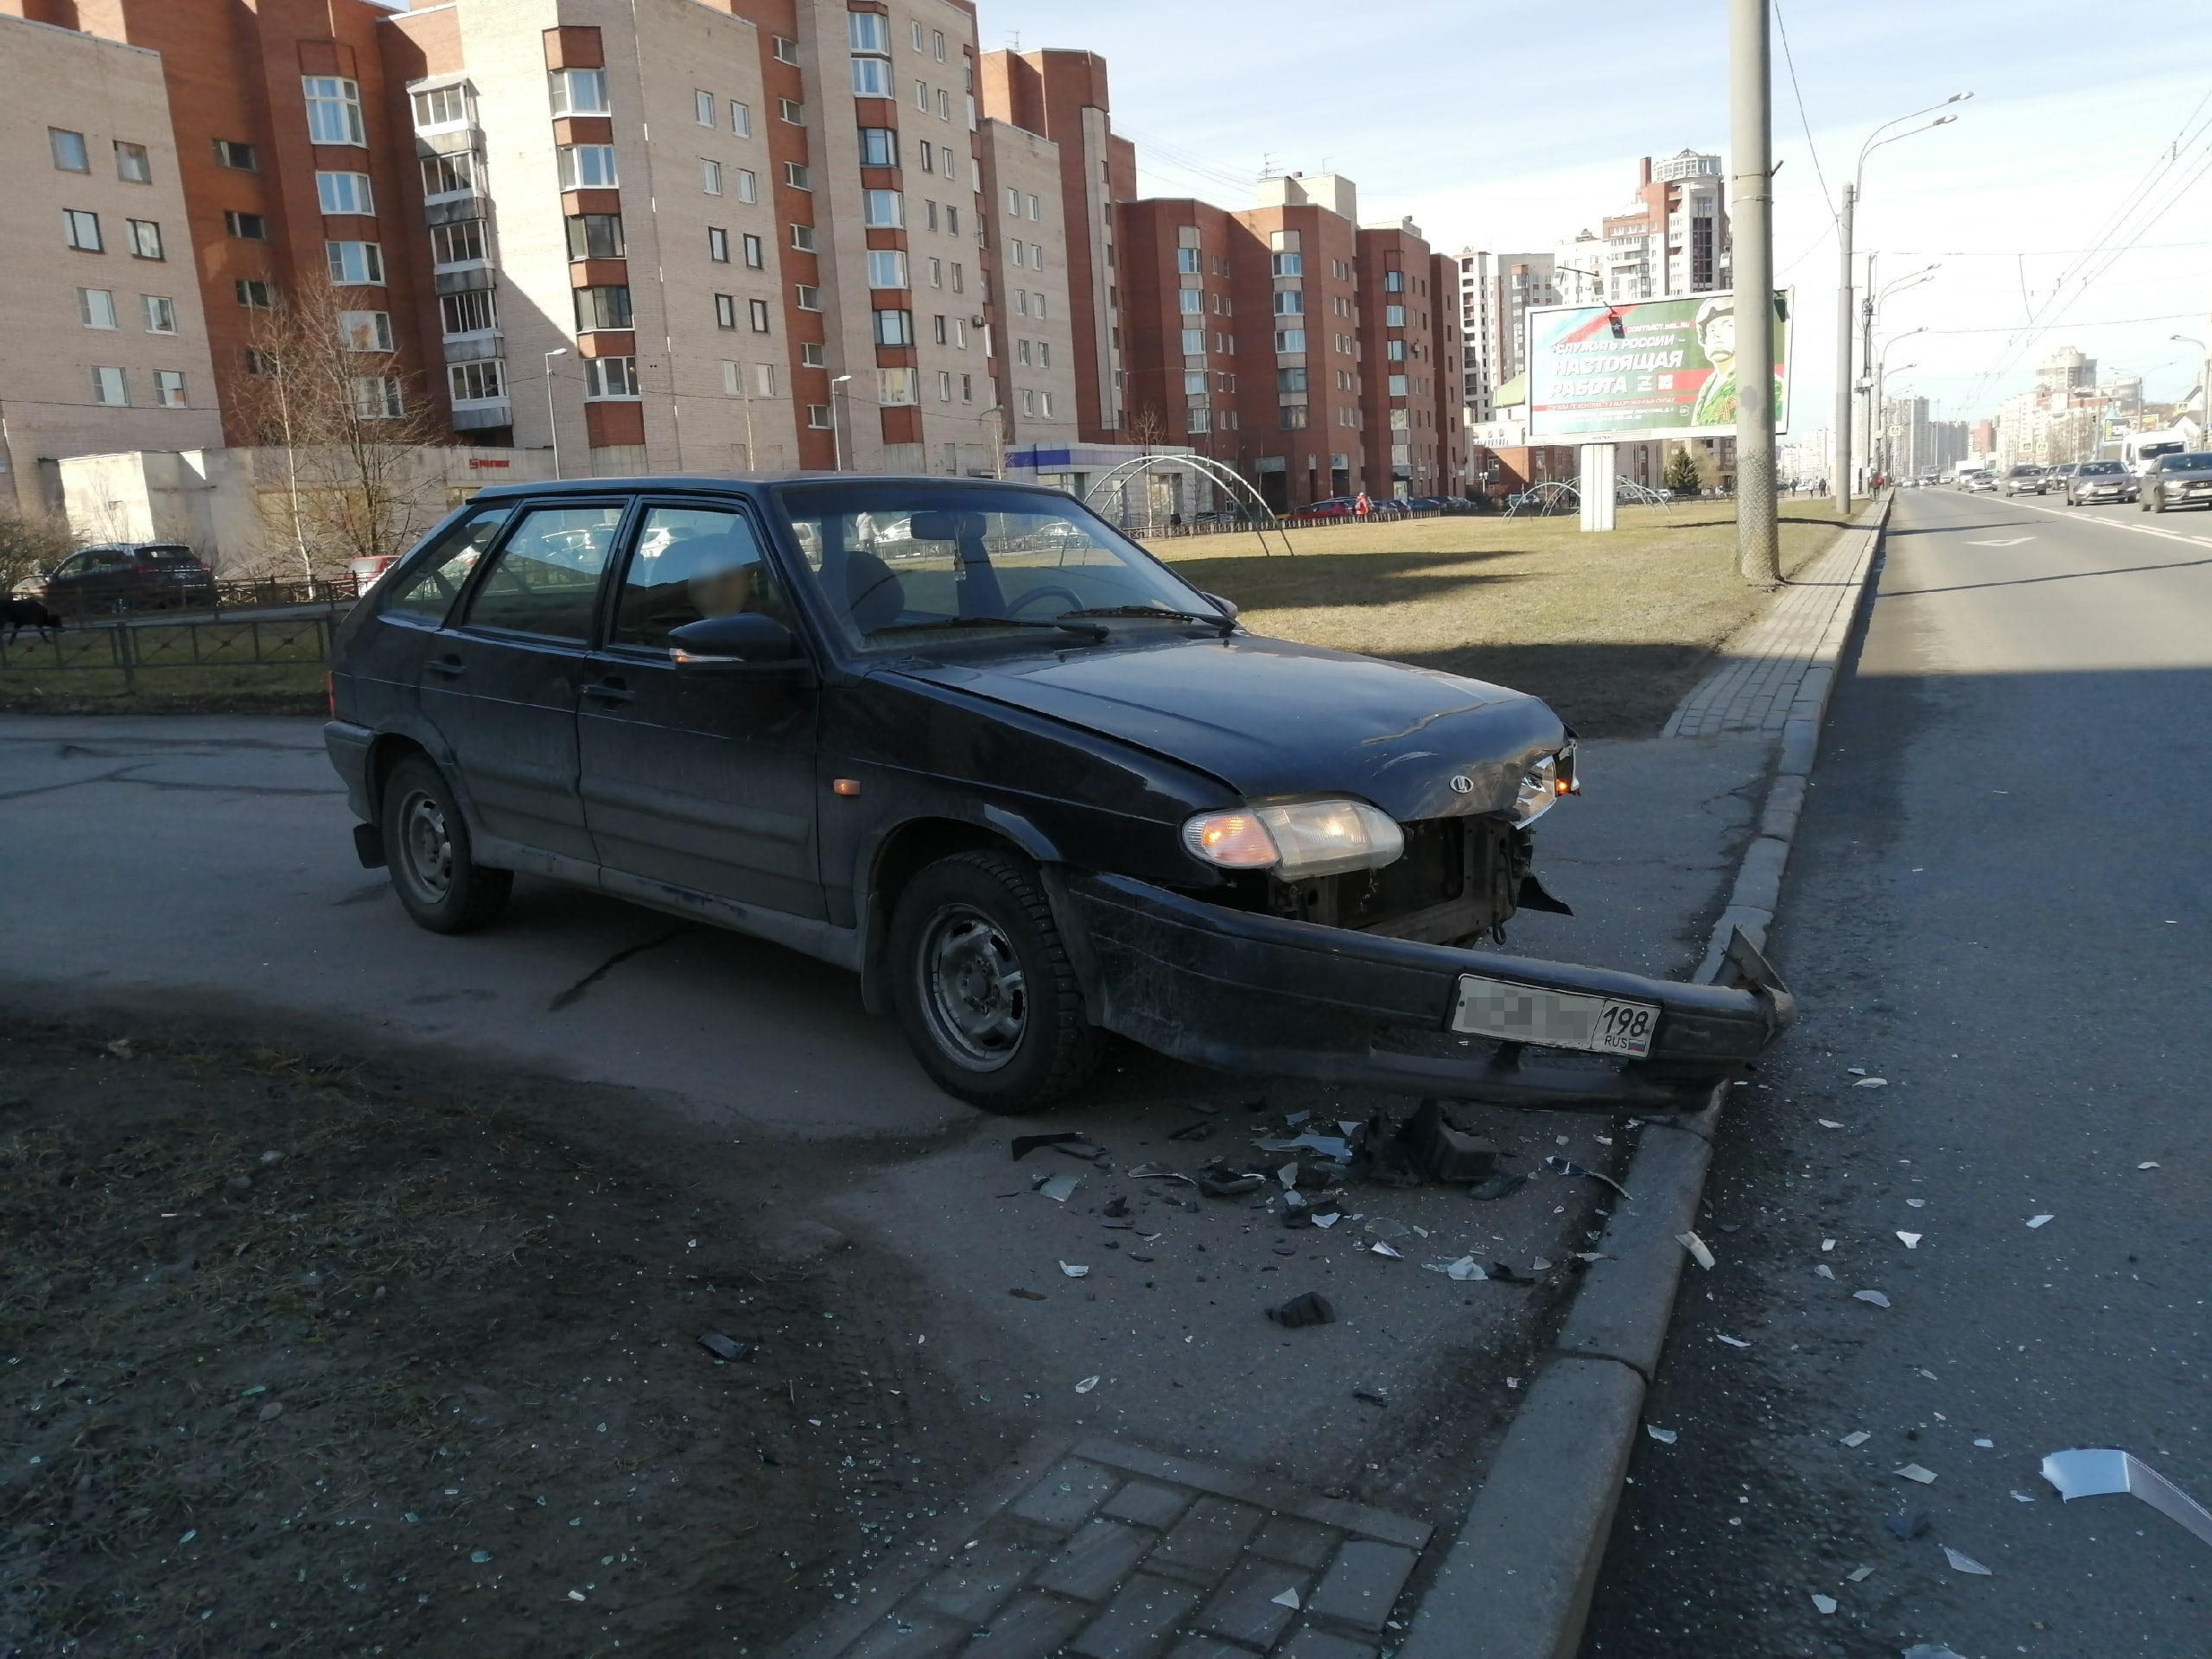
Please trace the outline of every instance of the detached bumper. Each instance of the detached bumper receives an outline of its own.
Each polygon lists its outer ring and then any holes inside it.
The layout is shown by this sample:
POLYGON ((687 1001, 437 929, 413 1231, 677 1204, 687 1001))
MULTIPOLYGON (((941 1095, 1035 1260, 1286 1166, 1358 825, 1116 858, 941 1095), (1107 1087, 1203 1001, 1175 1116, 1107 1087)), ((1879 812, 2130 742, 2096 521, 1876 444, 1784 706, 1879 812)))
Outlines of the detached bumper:
POLYGON ((1696 1110, 1725 1082, 1769 1046, 1794 1018, 1793 999, 1757 950, 1738 933, 1728 955, 1729 985, 1690 985, 1576 965, 1410 942, 1218 908, 1126 877, 1089 874, 1069 880, 1066 893, 1082 924, 1096 1023, 1171 1056, 1232 1072, 1306 1077, 1380 1089, 1513 1105, 1663 1113, 1696 1110), (1545 990, 1633 1000, 1661 1009, 1647 1058, 1626 1060, 1471 1039, 1463 1047, 1451 1026, 1462 976, 1469 973, 1545 990))

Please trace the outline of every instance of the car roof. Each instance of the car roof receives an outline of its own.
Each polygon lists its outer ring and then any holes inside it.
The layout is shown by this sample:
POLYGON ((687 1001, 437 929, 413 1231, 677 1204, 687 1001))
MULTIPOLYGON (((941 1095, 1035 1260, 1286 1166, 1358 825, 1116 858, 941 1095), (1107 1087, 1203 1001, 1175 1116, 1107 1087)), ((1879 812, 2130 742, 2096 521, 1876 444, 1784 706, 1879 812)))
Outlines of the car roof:
POLYGON ((758 495, 775 486, 794 484, 893 484, 907 487, 983 489, 1034 493, 1040 491, 1064 495, 1067 493, 1023 480, 904 474, 890 474, 849 472, 791 471, 774 473, 618 476, 495 484, 480 489, 472 499, 477 501, 560 494, 603 494, 611 491, 636 492, 667 491, 758 495))

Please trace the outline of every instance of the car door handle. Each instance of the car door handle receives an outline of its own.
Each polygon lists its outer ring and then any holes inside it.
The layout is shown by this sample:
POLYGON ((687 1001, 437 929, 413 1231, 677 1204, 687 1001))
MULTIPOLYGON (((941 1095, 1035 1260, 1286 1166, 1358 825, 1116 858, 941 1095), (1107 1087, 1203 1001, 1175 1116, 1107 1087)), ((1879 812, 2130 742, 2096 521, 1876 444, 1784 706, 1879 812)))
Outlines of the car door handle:
POLYGON ((585 688, 587 695, 610 702, 619 702, 631 701, 636 694, 620 679, 610 678, 585 688))
POLYGON ((456 656, 448 656, 443 658, 426 662, 425 667, 428 671, 449 678, 457 678, 465 672, 465 664, 456 656))

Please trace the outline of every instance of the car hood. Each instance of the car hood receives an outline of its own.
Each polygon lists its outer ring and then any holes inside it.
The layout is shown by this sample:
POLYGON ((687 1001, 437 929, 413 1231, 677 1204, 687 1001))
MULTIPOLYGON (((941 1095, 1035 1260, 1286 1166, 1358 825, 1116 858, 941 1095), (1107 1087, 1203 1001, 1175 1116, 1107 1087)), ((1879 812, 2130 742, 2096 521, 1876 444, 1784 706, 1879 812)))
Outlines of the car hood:
POLYGON ((1326 649, 1240 634, 1222 640, 1174 637, 964 664, 903 662, 892 671, 1105 734, 1215 776, 1248 799, 1329 793, 1363 798, 1402 822, 1509 809, 1527 766, 1567 741, 1567 729, 1544 702, 1525 694, 1450 674, 1326 649))

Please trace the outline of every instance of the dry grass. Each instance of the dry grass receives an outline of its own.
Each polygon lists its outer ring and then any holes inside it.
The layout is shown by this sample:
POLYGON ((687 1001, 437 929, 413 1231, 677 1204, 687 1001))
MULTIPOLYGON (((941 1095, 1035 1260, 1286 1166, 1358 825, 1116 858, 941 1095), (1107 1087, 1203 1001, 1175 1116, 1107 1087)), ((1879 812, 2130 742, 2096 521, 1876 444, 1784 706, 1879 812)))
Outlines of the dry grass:
POLYGON ((117 668, 57 668, 24 662, 0 668, 0 712, 48 714, 232 714, 322 715, 327 708, 326 664, 318 662, 139 668, 134 690, 117 668))
MULTIPOLYGON (((1510 685, 1544 696, 1575 728, 1589 735, 1649 735, 1704 673, 1716 648, 1761 611, 1768 597, 1735 575, 1733 505, 1726 502, 1621 510, 1616 533, 1584 535, 1573 517, 1508 520, 1475 516, 1293 531, 1294 557, 1262 556, 1256 537, 1232 537, 1158 543, 1154 549, 1200 588, 1233 599, 1253 632, 1412 662, 1510 685)), ((1839 521, 1829 503, 1794 499, 1783 505, 1783 567, 1787 576, 1827 548, 1839 521)))

